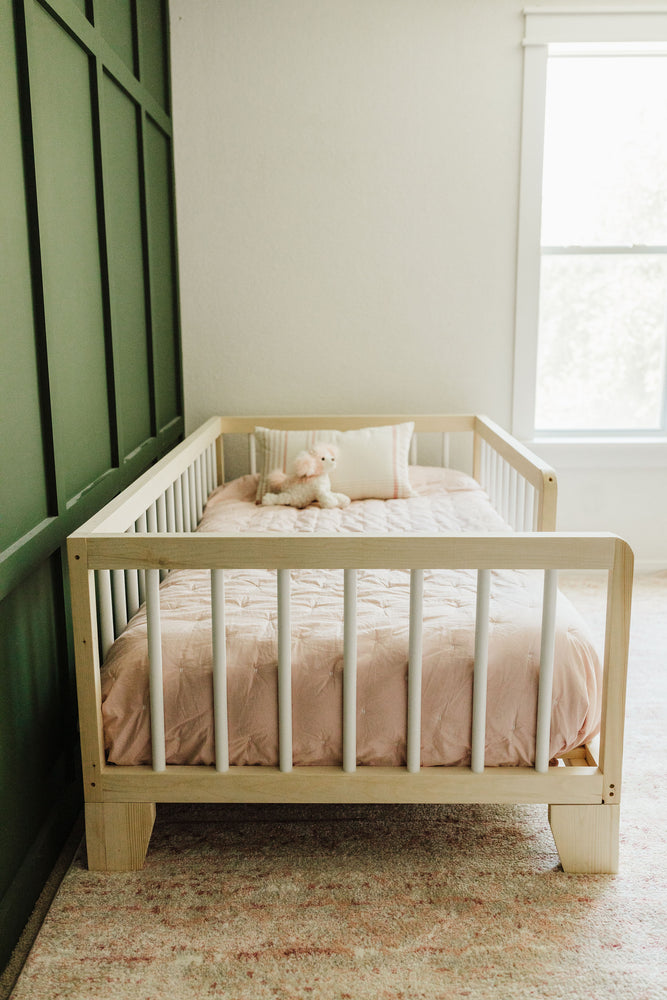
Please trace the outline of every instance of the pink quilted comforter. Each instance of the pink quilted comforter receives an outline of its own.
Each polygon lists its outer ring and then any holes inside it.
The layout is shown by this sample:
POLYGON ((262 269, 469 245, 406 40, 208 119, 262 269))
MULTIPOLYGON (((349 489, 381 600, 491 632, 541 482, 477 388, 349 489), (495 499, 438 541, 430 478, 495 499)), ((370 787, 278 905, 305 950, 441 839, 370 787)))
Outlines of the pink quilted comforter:
MULTIPOLYGON (((413 468, 410 476, 417 496, 401 500, 353 502, 347 509, 261 507, 254 504, 256 477, 246 476, 218 489, 208 502, 200 530, 240 533, 384 532, 478 533, 508 530, 475 480, 453 470, 413 468)), ((306 570, 292 573, 293 744, 295 765, 338 764, 342 758, 343 572, 306 570)), ((407 691, 409 573, 372 570, 358 573, 358 662, 357 757, 359 764, 398 765, 405 762, 407 691)), ((422 719, 422 764, 453 765, 470 763, 471 702, 476 586, 476 572, 425 572, 422 719)), ((537 673, 539 664, 542 573, 523 571, 494 571, 491 591, 486 750, 487 765, 530 765, 534 760, 537 673)), ((275 764, 277 760, 277 704, 276 573, 249 569, 225 573, 230 759, 232 764, 275 764)), ((213 760, 210 587, 209 571, 174 571, 161 587, 167 763, 212 764, 213 760)), ((112 647, 102 669, 103 714, 108 760, 117 764, 151 763, 145 616, 143 607, 112 647)), ((598 658, 577 611, 559 594, 550 753, 554 757, 593 737, 599 726, 601 674, 598 658)))

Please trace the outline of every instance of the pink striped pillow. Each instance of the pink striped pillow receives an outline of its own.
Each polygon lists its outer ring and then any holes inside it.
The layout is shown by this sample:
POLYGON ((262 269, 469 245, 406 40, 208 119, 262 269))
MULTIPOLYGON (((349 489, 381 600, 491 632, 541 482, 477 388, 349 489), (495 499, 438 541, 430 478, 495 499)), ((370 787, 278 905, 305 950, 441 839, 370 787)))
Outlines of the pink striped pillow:
POLYGON ((346 494, 352 500, 369 498, 386 499, 414 496, 408 477, 408 454, 415 423, 407 422, 400 424, 347 431, 325 430, 280 430, 258 427, 254 431, 257 449, 257 467, 260 475, 256 499, 258 504, 268 489, 268 476, 276 467, 288 472, 297 453, 319 442, 336 444, 340 450, 337 465, 331 476, 332 490, 346 494))

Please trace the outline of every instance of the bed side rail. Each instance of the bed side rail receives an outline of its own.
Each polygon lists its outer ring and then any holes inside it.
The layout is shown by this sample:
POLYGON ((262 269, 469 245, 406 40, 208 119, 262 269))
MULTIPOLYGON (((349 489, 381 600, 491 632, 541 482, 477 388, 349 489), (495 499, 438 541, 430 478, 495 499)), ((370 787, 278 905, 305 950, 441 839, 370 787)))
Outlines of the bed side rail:
MULTIPOLYGON (((201 519, 206 501, 219 482, 217 448, 219 437, 219 418, 213 418, 173 450, 72 535, 72 541, 107 532, 122 532, 128 535, 155 535, 194 532, 201 519)), ((146 598, 146 570, 101 568, 95 575, 97 626, 103 656, 146 598)), ((161 577, 167 573, 163 567, 161 577)))
POLYGON ((97 535, 69 540, 78 686, 81 703, 83 758, 88 782, 104 767, 99 682, 100 651, 97 636, 96 590, 92 578, 95 571, 145 571, 149 643, 153 771, 166 770, 162 683, 159 571, 187 568, 209 569, 211 576, 213 637, 214 709, 218 772, 228 770, 224 601, 224 574, 226 569, 257 568, 277 570, 279 747, 281 771, 292 770, 291 715, 290 570, 304 568, 343 569, 345 574, 343 769, 352 772, 356 768, 356 573, 358 569, 391 568, 411 570, 407 740, 407 770, 420 771, 421 648, 423 571, 430 568, 477 570, 477 600, 473 686, 472 774, 484 773, 487 653, 491 571, 506 569, 539 569, 544 575, 540 672, 537 707, 536 773, 548 772, 554 646, 557 572, 562 569, 606 570, 608 574, 606 626, 599 763, 589 768, 600 776, 601 802, 618 803, 620 796, 624 714, 633 559, 629 545, 614 535, 566 535, 555 533, 526 533, 517 535, 365 537, 327 536, 183 536, 97 535))
MULTIPOLYGON (((80 528, 72 537, 84 537, 100 533, 156 534, 194 532, 199 522, 208 496, 224 478, 224 435, 241 433, 248 436, 251 469, 254 461, 254 428, 263 422, 278 428, 335 427, 344 430, 360 426, 381 426, 389 422, 400 422, 409 418, 393 415, 343 417, 326 415, 297 417, 213 417, 80 528)), ((555 523, 556 484, 554 471, 487 418, 468 415, 420 415, 414 418, 413 459, 417 461, 417 436, 438 433, 441 437, 441 465, 448 466, 450 435, 465 432, 473 434, 473 475, 486 489, 500 514, 517 531, 554 529, 555 523)), ((97 575, 99 630, 103 656, 146 597, 145 570, 100 570, 97 575)))
POLYGON ((556 531, 557 481, 555 470, 502 428, 485 416, 476 416, 475 421, 473 471, 473 476, 486 490, 499 513, 517 531, 556 531))
MULTIPOLYGON (((484 415, 452 414, 384 415, 258 416, 226 417, 221 420, 221 434, 240 434, 248 436, 248 471, 257 472, 253 431, 256 426, 267 426, 280 430, 295 430, 309 428, 348 430, 366 426, 378 426, 413 421, 415 428, 410 454, 410 464, 417 464, 420 454, 419 443, 422 435, 441 435, 438 464, 449 467, 452 436, 473 432, 472 475, 488 493, 496 509, 515 531, 552 531, 556 529, 557 482, 555 470, 498 425, 484 415)), ((219 443, 220 465, 224 469, 223 436, 219 443)))
POLYGON ((97 532, 118 532, 131 531, 144 517, 152 526, 147 531, 194 531, 201 516, 201 511, 208 496, 220 481, 217 448, 221 425, 221 418, 213 417, 189 436, 79 528, 75 535, 85 536, 97 532))

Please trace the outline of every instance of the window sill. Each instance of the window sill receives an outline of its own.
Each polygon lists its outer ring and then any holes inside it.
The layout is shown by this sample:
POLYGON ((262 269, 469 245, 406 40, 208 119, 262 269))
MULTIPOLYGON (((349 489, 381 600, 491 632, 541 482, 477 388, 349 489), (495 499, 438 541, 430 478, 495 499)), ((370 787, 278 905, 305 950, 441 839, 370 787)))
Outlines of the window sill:
POLYGON ((667 469, 667 436, 651 437, 644 436, 632 437, 545 437, 536 437, 525 442, 526 446, 555 468, 557 473, 560 469, 575 469, 582 468, 591 469, 660 468, 667 469))

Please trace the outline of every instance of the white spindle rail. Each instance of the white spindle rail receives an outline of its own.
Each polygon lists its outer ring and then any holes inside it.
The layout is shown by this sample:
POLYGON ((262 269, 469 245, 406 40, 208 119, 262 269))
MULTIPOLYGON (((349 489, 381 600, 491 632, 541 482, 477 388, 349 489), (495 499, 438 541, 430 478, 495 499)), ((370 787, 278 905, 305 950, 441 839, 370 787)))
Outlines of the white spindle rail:
POLYGON ((419 772, 421 763, 421 713, 423 622, 423 591, 424 581, 423 570, 410 570, 410 604, 409 637, 407 735, 406 757, 407 761, 407 770, 412 773, 419 772))
POLYGON ((113 570, 111 572, 114 636, 119 635, 126 625, 128 620, 127 609, 127 603, 125 585, 125 572, 122 570, 113 570))
POLYGON ((157 772, 164 771, 166 766, 166 752, 164 706, 162 653, 159 588, 160 578, 159 570, 149 569, 146 573, 146 603, 148 642, 150 721, 153 770, 157 772))
POLYGON ((356 770, 356 756, 357 734, 356 730, 357 686, 357 578, 355 569, 345 569, 344 574, 344 659, 343 682, 343 769, 349 773, 356 770))
POLYGON ((213 669, 214 739, 216 771, 223 772, 229 770, 229 747, 227 693, 226 646, 225 631, 224 582, 223 570, 213 569, 211 574, 212 635, 213 669))
POLYGON ((114 629, 112 592, 110 571, 102 569, 97 573, 98 597, 98 606, 102 657, 106 656, 115 638, 114 629))
POLYGON ((281 771, 288 772, 292 770, 293 763, 292 752, 292 703, 291 680, 291 636, 290 613, 290 571, 286 569, 278 569, 277 576, 278 644, 278 708, 279 730, 279 766, 281 771))
POLYGON ((544 570, 544 583, 540 663, 537 710, 535 768, 538 772, 545 773, 548 769, 552 700, 557 598, 557 571, 552 569, 544 570))
POLYGON ((484 772, 486 724, 487 681, 488 671, 489 608, 490 592, 490 571, 479 569, 477 576, 476 614, 475 633, 475 653, 473 673, 472 743, 471 752, 471 769, 476 773, 484 772))

